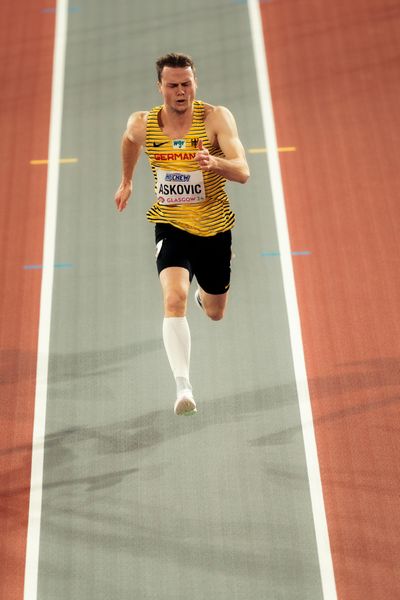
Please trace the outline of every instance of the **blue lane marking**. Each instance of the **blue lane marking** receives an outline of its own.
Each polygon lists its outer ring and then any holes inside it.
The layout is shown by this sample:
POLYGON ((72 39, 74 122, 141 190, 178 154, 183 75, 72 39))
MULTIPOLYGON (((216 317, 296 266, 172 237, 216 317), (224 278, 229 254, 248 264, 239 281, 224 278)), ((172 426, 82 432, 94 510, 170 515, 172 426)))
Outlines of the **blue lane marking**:
MULTIPOLYGON (((308 251, 292 251, 291 254, 293 256, 307 256, 311 255, 311 251, 306 250, 308 251)), ((271 251, 273 252, 263 252, 262 251, 261 256, 265 256, 270 257, 280 256, 280 252, 276 251, 271 251)))
MULTIPOLYGON (((54 264, 54 269, 61 269, 72 268, 74 264, 68 263, 58 263, 54 264)), ((23 268, 25 270, 38 270, 43 268, 43 265, 39 264, 35 265, 35 264, 31 265, 24 265, 23 268)))

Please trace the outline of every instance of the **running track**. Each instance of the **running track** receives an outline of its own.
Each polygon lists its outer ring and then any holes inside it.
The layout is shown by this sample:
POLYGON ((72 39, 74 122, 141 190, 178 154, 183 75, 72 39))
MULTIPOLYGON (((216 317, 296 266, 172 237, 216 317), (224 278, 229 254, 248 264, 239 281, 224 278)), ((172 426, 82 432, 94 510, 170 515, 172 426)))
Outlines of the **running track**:
POLYGON ((29 160, 47 158, 54 32, 54 14, 43 13, 44 4, 37 0, 24 0, 20 2, 5 0, 1 6, 0 63, 0 121, 1 125, 0 160, 1 203, 0 218, 1 246, 1 286, 0 303, 1 325, 0 339, 1 363, 0 446, 1 450, 0 485, 0 598, 6 600, 21 599, 23 594, 26 536, 30 481, 30 463, 32 438, 41 271, 23 269, 30 265, 40 265, 42 260, 43 220, 47 171, 46 167, 32 167, 29 160))
MULTIPOLYGON (((400 9, 387 0, 372 0, 334 3, 285 0, 261 2, 279 146, 296 146, 296 153, 282 156, 281 164, 292 248, 311 250, 311 256, 293 258, 321 471, 338 595, 341 600, 399 598, 399 466, 399 327, 397 317, 400 291, 397 231, 400 184, 397 156, 400 126, 397 105, 400 94, 398 74, 400 49, 400 9)), ((3 7, 0 117, 2 126, 1 159, 2 204, 0 228, 2 235, 1 358, 1 532, 0 597, 9 600, 22 599, 35 379, 41 270, 26 270, 24 266, 41 264, 46 167, 33 168, 28 161, 47 156, 54 18, 40 3, 25 0, 17 5, 7 1, 3 7)))
POLYGON ((389 0, 358 0, 334 2, 283 0, 262 5, 279 146, 294 144, 298 149, 295 156, 281 161, 292 248, 304 248, 313 252, 309 260, 295 259, 294 263, 305 351, 332 552, 339 599, 358 600, 400 597, 399 441, 400 333, 398 310, 400 303, 399 219, 400 175, 398 156, 400 121, 398 102, 400 95, 400 7, 389 0))

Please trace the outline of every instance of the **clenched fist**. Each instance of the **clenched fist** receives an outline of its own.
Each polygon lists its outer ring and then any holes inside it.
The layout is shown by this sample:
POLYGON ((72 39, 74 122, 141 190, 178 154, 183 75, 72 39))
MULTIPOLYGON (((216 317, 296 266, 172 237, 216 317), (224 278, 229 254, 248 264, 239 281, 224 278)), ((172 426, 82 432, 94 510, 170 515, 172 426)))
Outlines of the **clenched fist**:
POLYGON ((213 156, 209 153, 208 149, 203 147, 203 141, 204 140, 200 139, 197 147, 198 149, 196 156, 196 160, 198 163, 200 168, 205 171, 212 169, 215 160, 213 156))

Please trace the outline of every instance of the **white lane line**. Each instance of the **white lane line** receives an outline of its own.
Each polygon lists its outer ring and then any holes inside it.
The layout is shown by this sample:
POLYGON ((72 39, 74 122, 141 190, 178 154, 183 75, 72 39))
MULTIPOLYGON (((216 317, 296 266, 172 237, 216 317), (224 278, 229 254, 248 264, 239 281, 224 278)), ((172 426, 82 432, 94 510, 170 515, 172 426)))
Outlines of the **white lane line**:
POLYGON ((30 496, 27 541, 24 590, 24 600, 37 600, 37 595, 42 494, 45 427, 50 333, 55 247, 60 153, 64 82, 66 35, 67 37, 67 22, 68 0, 57 0, 51 100, 48 166, 44 234, 43 267, 41 287, 36 384, 30 496))
POLYGON ((263 123, 266 145, 270 150, 266 155, 271 184, 283 279, 287 308, 291 343, 303 435, 313 515, 323 592, 324 600, 336 600, 337 596, 322 489, 310 398, 307 379, 301 330, 290 245, 281 175, 278 155, 273 111, 261 17, 258 0, 248 0, 248 6, 263 123))

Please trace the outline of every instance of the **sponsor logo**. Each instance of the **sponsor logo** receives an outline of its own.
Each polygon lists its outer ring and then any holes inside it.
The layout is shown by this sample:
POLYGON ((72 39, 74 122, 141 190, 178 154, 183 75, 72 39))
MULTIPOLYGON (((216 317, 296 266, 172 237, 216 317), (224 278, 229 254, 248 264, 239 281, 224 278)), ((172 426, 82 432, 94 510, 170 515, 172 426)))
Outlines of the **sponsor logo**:
POLYGON ((177 148, 180 149, 184 148, 186 144, 184 139, 179 139, 177 140, 173 140, 173 148, 177 148))
POLYGON ((197 157, 195 152, 176 152, 174 153, 159 153, 154 155, 154 159, 157 161, 163 161, 184 160, 193 160, 197 157))
POLYGON ((159 204, 165 205, 169 205, 192 204, 196 204, 201 201, 201 200, 202 199, 197 196, 191 196, 183 197, 175 198, 177 197, 165 198, 161 196, 160 196, 158 200, 159 200, 159 204))
POLYGON ((157 143, 159 142, 153 142, 153 147, 157 148, 162 146, 168 143, 169 142, 163 142, 157 143))
POLYGON ((167 173, 165 177, 166 182, 167 181, 178 182, 189 182, 190 180, 190 174, 174 173, 167 173))

